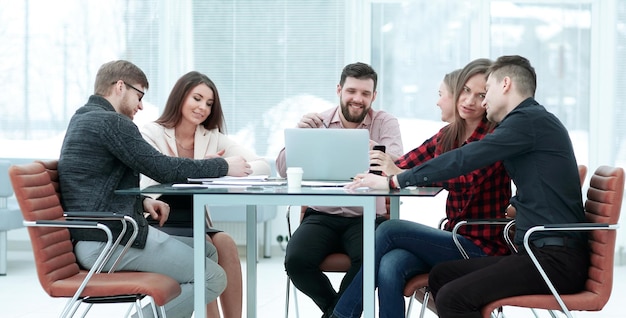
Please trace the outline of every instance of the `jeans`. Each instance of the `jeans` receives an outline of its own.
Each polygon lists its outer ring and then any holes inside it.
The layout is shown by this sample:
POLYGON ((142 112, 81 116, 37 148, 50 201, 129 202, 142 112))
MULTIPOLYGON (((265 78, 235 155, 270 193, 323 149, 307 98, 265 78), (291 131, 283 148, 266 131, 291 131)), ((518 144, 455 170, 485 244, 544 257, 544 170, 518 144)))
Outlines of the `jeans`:
MULTIPOLYGON (((170 276, 180 283, 182 291, 180 295, 165 305, 167 317, 184 318, 190 318, 193 312, 193 238, 171 236, 150 226, 145 249, 130 248, 116 269, 120 270, 154 272, 170 276)), ((205 285, 206 301, 208 303, 216 299, 226 287, 226 276, 224 271, 217 263, 217 252, 214 246, 207 242, 206 249, 205 285)), ((75 251, 79 264, 85 268, 91 268, 105 244, 104 242, 90 241, 78 241, 75 247, 75 251)), ((149 305, 143 309, 144 317, 152 317, 152 311, 149 305)), ((121 251, 121 246, 103 271, 109 270, 109 266, 121 251)))
MULTIPOLYGON (((380 308, 379 318, 396 317, 404 317, 405 301, 403 292, 406 282, 415 275, 429 272, 434 265, 444 261, 462 259, 461 255, 452 238, 452 233, 425 225, 405 220, 394 219, 381 224, 376 231, 375 244, 375 285, 378 289, 378 296, 380 308)), ((336 304, 333 315, 340 318, 360 317, 363 310, 363 273, 361 269, 336 304)), ((459 241, 470 257, 486 256, 484 252, 469 240, 458 234, 459 241)))

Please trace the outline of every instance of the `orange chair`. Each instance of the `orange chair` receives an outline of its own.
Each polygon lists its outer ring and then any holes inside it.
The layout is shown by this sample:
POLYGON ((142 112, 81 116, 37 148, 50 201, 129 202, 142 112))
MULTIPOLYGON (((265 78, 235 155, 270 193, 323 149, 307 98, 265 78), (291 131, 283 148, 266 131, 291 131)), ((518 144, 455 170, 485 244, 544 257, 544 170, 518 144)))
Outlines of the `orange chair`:
MULTIPOLYGON (((122 272, 100 273, 102 266, 96 265, 89 271, 80 268, 75 256, 68 228, 91 228, 104 231, 109 238, 108 244, 111 248, 105 248, 96 263, 104 263, 110 255, 110 250, 116 248, 112 241, 110 230, 105 225, 95 222, 70 220, 64 216, 58 191, 58 175, 56 171, 56 161, 44 163, 38 162, 22 165, 14 165, 9 168, 9 176, 29 233, 33 249, 38 278, 44 290, 52 297, 70 298, 60 316, 69 317, 74 315, 81 303, 88 303, 84 316, 93 303, 134 302, 141 317, 141 299, 150 295, 154 304, 160 307, 160 313, 154 312, 155 316, 159 314, 165 317, 164 305, 181 293, 180 285, 174 279, 162 274, 143 272, 122 272)), ((110 220, 115 218, 124 220, 113 213, 104 218, 110 220)))
MULTIPOLYGON (((614 258, 616 233, 623 198, 625 177, 623 169, 618 167, 600 166, 592 176, 584 207, 588 223, 542 226, 535 226, 528 230, 524 238, 525 247, 538 270, 541 274, 552 293, 547 295, 528 295, 505 298, 488 304, 481 310, 484 318, 490 317, 493 311, 503 306, 512 306, 553 310, 560 310, 571 318, 570 310, 587 311, 600 311, 608 301, 612 290, 614 258), (591 231, 589 236, 590 256, 591 262, 585 289, 579 293, 567 295, 559 295, 529 247, 529 239, 532 234, 539 231, 591 231)), ((499 316, 503 312, 499 309, 499 316)))
MULTIPOLYGON (((436 314, 436 308, 428 290, 428 273, 424 273, 416 276, 409 280, 405 286, 404 293, 405 297, 411 297, 407 311, 406 317, 409 317, 412 310, 413 299, 419 299, 422 303, 422 307, 420 313, 420 317, 424 317, 425 309, 427 307, 436 314)), ((506 215, 509 220, 492 220, 488 222, 494 224, 504 225, 504 230, 503 232, 505 241, 513 253, 517 253, 517 249, 512 240, 512 236, 514 236, 515 226, 514 218, 516 210, 511 206, 506 210, 506 215)), ((587 172, 587 167, 584 165, 578 165, 579 176, 581 185, 584 183, 587 172)), ((456 224, 453 233, 456 233, 458 227, 477 222, 481 224, 485 220, 478 220, 476 221, 462 221, 456 224)), ((467 259, 468 257, 456 238, 454 235, 456 245, 463 257, 467 259)), ((445 217, 439 224, 439 228, 442 228, 443 222, 445 221, 445 217)))
MULTIPOLYGON (((406 314, 406 317, 409 318, 413 308, 414 299, 418 299, 422 304, 419 317, 424 317, 426 308, 429 308, 432 312, 437 313, 437 311, 433 300, 430 296, 430 291, 428 287, 428 277, 429 273, 423 273, 415 276, 407 281, 403 292, 405 297, 409 297, 410 299, 406 314)), ((508 227, 510 227, 514 220, 504 219, 486 219, 484 220, 466 220, 458 222, 453 228, 452 233, 453 240, 459 252, 464 259, 468 259, 469 257, 465 251, 457 237, 458 230, 463 226, 480 225, 504 226, 504 233, 507 233, 508 227)), ((447 218, 443 218, 439 223, 439 228, 442 229, 444 224, 447 220, 447 218)), ((511 249, 512 244, 505 239, 505 240, 511 249)))

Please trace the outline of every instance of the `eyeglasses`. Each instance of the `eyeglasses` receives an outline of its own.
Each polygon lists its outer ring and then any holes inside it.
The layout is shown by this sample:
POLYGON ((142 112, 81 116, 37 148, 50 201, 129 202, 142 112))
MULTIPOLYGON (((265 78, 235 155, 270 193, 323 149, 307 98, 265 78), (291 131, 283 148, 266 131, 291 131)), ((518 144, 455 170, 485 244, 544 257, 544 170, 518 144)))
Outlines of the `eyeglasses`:
POLYGON ((136 91, 140 94, 139 97, 139 98, 140 103, 142 99, 145 94, 146 93, 142 91, 131 85, 124 82, 124 83, 127 87, 131 88, 136 91))
MULTIPOLYGON (((140 94, 139 97, 139 99, 140 103, 142 99, 145 94, 146 93, 142 91, 131 85, 126 83, 127 82, 122 81, 126 86, 134 90, 140 94)), ((111 83, 114 84, 118 82, 116 82, 111 83)))

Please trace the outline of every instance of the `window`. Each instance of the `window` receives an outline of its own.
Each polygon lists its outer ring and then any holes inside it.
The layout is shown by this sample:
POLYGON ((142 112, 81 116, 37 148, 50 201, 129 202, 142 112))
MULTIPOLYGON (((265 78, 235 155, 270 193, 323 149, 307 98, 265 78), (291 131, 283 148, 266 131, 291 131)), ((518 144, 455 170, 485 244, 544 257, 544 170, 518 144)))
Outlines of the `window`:
MULTIPOLYGON (((140 66, 149 76, 150 87, 145 98, 146 109, 138 114, 138 121, 154 119, 159 115, 174 82, 188 70, 204 72, 216 82, 224 104, 228 132, 263 155, 274 156, 282 146, 282 128, 294 126, 303 113, 337 105, 335 89, 343 65, 359 60, 371 63, 381 77, 375 107, 393 113, 404 121, 415 121, 435 129, 440 126, 436 92, 443 75, 477 57, 496 57, 503 54, 521 54, 530 58, 540 75, 537 99, 561 119, 572 133, 579 162, 594 167, 601 164, 623 164, 626 160, 624 94, 620 88, 626 83, 623 47, 626 40, 626 5, 623 1, 573 0, 543 2, 539 1, 466 0, 454 1, 311 0, 307 1, 202 0, 116 0, 105 2, 73 0, 30 0, 0 3, 0 73, 3 79, 0 83, 0 145, 12 150, 8 157, 56 157, 69 118, 91 93, 96 71, 101 64, 112 59, 128 59, 140 66), (21 147, 24 139, 34 146, 21 147)), ((404 144, 421 143, 423 137, 404 127, 404 144)))
POLYGON ((160 114, 172 86, 179 77, 190 70, 197 70, 208 75, 217 85, 224 107, 228 133, 236 136, 243 143, 255 148, 258 154, 275 156, 282 146, 282 128, 294 126, 304 112, 328 108, 336 103, 336 86, 344 61, 345 9, 342 1, 326 0, 299 2, 286 0, 266 2, 251 0, 219 1, 118 0, 109 2, 29 0, 24 2, 0 4, 0 36, 5 44, 0 50, 1 66, 5 79, 0 85, 4 93, 0 98, 0 140, 8 144, 28 139, 39 152, 17 148, 11 157, 57 157, 65 127, 74 111, 84 103, 92 92, 95 73, 101 64, 114 59, 127 59, 141 67, 148 76, 150 87, 144 99, 145 110, 136 115, 138 123, 154 119, 160 114), (64 8, 59 15, 48 15, 59 6, 64 8))

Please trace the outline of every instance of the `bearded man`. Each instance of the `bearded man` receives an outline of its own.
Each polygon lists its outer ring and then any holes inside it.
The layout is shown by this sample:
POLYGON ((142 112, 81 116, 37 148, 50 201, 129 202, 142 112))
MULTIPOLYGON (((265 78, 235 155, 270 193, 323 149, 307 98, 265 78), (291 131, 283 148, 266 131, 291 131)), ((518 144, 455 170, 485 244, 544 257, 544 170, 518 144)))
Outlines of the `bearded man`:
MULTIPOLYGON (((363 207, 353 207, 309 206, 306 211, 301 223, 290 239, 286 251, 285 264, 286 272, 295 286, 313 300, 323 313, 322 317, 329 317, 337 301, 361 267, 363 254, 362 235, 363 207), (323 260, 331 253, 345 253, 351 258, 351 266, 342 280, 339 291, 335 290, 327 276, 318 268, 323 260)), ((376 97, 377 74, 369 65, 362 63, 355 63, 344 66, 337 89, 339 105, 320 113, 310 113, 303 116, 297 126, 299 128, 368 129, 370 138, 370 150, 375 145, 385 145, 387 153, 395 159, 404 153, 398 120, 390 114, 383 111, 372 110, 372 104, 376 97)), ((377 213, 376 226, 385 220, 386 210, 384 198, 380 197, 377 201, 377 213)), ((276 159, 277 170, 282 177, 286 176, 285 152, 283 148, 276 159)), ((345 160, 343 157, 336 160, 345 160)))

